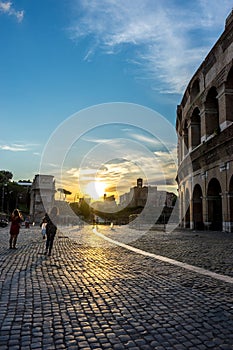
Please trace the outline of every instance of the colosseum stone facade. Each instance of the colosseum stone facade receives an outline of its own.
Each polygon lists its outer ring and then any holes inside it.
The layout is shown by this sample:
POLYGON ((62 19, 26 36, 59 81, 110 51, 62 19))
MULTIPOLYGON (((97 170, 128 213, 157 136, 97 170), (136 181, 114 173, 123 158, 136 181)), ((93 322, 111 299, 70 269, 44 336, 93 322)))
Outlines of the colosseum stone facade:
POLYGON ((185 228, 219 230, 233 232, 233 10, 226 20, 224 31, 196 72, 189 83, 183 96, 181 103, 177 108, 176 128, 178 137, 178 169, 177 178, 180 206, 180 226, 185 228))

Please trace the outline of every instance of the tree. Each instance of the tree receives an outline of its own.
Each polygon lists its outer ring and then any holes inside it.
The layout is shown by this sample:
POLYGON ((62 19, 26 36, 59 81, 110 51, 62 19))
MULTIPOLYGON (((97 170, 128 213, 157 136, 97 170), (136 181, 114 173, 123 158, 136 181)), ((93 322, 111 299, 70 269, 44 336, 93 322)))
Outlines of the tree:
MULTIPOLYGON (((30 193, 28 189, 23 186, 20 186, 17 182, 13 181, 11 181, 13 177, 13 175, 10 171, 4 170, 0 170, 0 183, 1 205, 1 211, 5 212, 10 213, 17 207, 18 208, 22 211, 26 213, 28 213, 29 209, 29 199, 30 193)), ((22 182, 24 181, 20 181, 18 182, 22 182)))
POLYGON ((80 204, 80 212, 81 214, 85 220, 86 221, 90 220, 91 214, 91 209, 88 203, 83 199, 80 204))
POLYGON ((3 185, 9 183, 12 178, 13 178, 13 174, 9 171, 4 170, 0 170, 0 184, 3 185))
POLYGON ((71 195, 73 193, 65 189, 59 188, 56 190, 59 191, 59 192, 64 194, 66 200, 66 196, 68 195, 71 195))
POLYGON ((9 213, 13 211, 16 208, 20 209, 22 212, 27 213, 29 212, 29 198, 30 194, 27 188, 18 184, 19 183, 12 181, 14 182, 9 182, 5 188, 4 205, 4 211, 9 213))

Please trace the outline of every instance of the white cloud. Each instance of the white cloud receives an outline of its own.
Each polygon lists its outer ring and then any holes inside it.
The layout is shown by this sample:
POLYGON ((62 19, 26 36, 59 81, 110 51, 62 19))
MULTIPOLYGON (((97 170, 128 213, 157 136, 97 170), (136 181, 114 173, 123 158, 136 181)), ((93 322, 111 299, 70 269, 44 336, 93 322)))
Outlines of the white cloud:
POLYGON ((146 155, 146 160, 143 150, 137 154, 137 160, 132 161, 130 157, 128 159, 121 158, 111 159, 107 162, 103 163, 102 167, 95 163, 98 157, 91 158, 86 162, 85 167, 77 168, 71 168, 67 167, 63 169, 64 176, 62 178, 63 183, 60 187, 68 188, 73 192, 83 192, 88 184, 96 181, 106 183, 106 192, 113 191, 118 196, 129 191, 130 187, 135 186, 137 178, 142 177, 145 185, 157 185, 160 190, 163 189, 175 192, 177 186, 174 180, 177 172, 176 155, 176 147, 175 147, 169 151, 157 151, 146 155))
POLYGON ((67 174, 72 178, 77 178, 79 174, 79 169, 77 168, 72 168, 67 170, 67 174))
POLYGON ((0 145, 0 150, 7 151, 17 152, 22 151, 26 151, 29 149, 25 146, 17 144, 8 145, 4 144, 6 145, 0 145))
POLYGON ((143 75, 156 82, 153 87, 161 92, 181 93, 194 72, 224 28, 224 22, 232 7, 232 0, 215 1, 209 0, 199 0, 195 2, 183 2, 178 6, 178 2, 171 0, 158 1, 150 0, 120 0, 116 1, 110 0, 102 0, 100 4, 99 0, 74 0, 73 14, 74 20, 71 30, 73 39, 80 40, 84 37, 90 38, 90 47, 85 59, 89 59, 95 50, 100 49, 107 54, 117 54, 126 46, 130 48, 127 59, 136 62, 138 71, 143 68, 143 75))
MULTIPOLYGON (((29 151, 35 148, 36 147, 38 147, 38 144, 28 143, 24 144, 24 143, 5 143, 2 142, 0 145, 0 150, 5 151, 18 152, 22 152, 29 151)), ((40 153, 33 152, 34 156, 35 155, 40 153)))
POLYGON ((24 12, 23 10, 19 11, 15 10, 13 6, 12 7, 12 2, 8 1, 6 2, 0 1, 0 12, 4 13, 10 16, 14 16, 17 20, 19 22, 21 22, 22 21, 24 16, 24 12))

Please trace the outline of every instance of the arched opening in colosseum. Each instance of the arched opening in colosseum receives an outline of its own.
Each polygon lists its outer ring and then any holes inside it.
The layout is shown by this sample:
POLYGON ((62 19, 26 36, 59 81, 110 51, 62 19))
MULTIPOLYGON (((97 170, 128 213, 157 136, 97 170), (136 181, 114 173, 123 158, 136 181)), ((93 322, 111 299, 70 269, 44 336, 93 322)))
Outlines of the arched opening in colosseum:
POLYGON ((230 214, 229 212, 230 218, 230 231, 233 232, 233 175, 232 175, 230 180, 229 191, 229 198, 230 214))
POLYGON ((202 230, 204 228, 203 217, 202 198, 202 190, 199 184, 195 185, 193 193, 193 221, 194 229, 198 230, 202 230))
POLYGON ((186 228, 190 228, 190 196, 189 191, 190 190, 186 189, 185 196, 185 226, 186 228))
POLYGON ((192 114, 191 119, 191 147, 194 148, 200 144, 201 142, 201 125, 200 114, 200 110, 197 108, 195 108, 192 114))
POLYGON ((229 121, 233 121, 233 67, 232 67, 228 75, 226 84, 225 85, 225 91, 226 101, 225 99, 226 107, 226 120, 229 121))
POLYGON ((200 84, 199 79, 196 79, 193 84, 191 90, 191 101, 193 101, 199 93, 200 91, 200 84))
POLYGON ((217 91, 215 87, 212 87, 208 92, 205 104, 205 111, 206 119, 205 117, 206 123, 206 135, 207 137, 212 134, 218 132, 219 128, 219 109, 217 95, 217 91))
POLYGON ((212 178, 209 183, 208 186, 207 194, 208 210, 208 217, 207 222, 209 222, 209 228, 212 230, 222 230, 222 204, 221 191, 222 193, 221 187, 219 182, 216 178, 212 178))

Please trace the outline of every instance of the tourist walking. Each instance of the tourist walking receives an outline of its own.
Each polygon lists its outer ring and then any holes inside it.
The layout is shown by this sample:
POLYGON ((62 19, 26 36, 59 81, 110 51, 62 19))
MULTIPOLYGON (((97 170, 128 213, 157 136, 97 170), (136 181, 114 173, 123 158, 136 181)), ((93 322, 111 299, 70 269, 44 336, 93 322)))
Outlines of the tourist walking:
POLYGON ((9 248, 12 249, 17 249, 16 246, 18 236, 21 225, 21 223, 23 220, 23 218, 21 214, 18 209, 15 209, 12 214, 10 219, 11 223, 10 228, 10 233, 9 248))
POLYGON ((26 217, 25 222, 25 228, 30 228, 30 221, 29 217, 26 217))
POLYGON ((46 224, 46 246, 45 253, 43 254, 50 256, 52 251, 54 239, 57 231, 57 223, 58 211, 57 207, 53 207, 49 215, 48 216, 47 212, 42 220, 41 227, 42 225, 42 224, 46 224))

